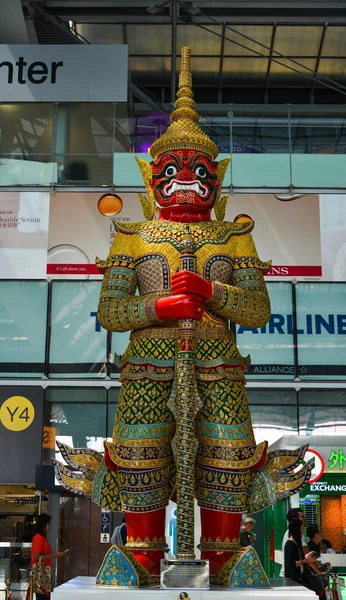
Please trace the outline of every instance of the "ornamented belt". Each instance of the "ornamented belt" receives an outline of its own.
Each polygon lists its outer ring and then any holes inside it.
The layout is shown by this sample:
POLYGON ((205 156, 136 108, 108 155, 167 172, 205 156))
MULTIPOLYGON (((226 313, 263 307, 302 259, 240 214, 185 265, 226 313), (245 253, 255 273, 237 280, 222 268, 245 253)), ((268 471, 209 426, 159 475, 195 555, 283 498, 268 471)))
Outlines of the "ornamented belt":
MULTIPOLYGON (((146 328, 131 332, 130 339, 139 338, 162 339, 168 339, 175 340, 180 337, 178 328, 146 328)), ((218 340, 223 339, 231 339, 232 335, 231 330, 220 328, 196 328, 196 339, 203 339, 218 340)))

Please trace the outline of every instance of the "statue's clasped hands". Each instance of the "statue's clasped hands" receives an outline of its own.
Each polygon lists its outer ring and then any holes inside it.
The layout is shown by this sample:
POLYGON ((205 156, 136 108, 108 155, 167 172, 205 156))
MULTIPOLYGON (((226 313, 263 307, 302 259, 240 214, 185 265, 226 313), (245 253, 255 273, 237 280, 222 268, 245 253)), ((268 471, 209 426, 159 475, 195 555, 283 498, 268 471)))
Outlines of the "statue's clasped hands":
POLYGON ((204 303, 211 298, 213 292, 212 283, 196 273, 189 271, 180 271, 172 275, 172 295, 167 297, 159 298, 156 303, 156 311, 160 320, 192 318, 198 320, 202 318, 204 310, 204 303))

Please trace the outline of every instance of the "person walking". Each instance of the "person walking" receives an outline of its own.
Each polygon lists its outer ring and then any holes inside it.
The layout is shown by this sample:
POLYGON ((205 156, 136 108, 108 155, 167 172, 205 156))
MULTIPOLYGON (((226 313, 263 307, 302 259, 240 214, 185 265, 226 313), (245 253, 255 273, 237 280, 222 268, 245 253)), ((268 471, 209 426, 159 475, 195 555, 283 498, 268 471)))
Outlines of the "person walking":
POLYGON ((35 533, 32 541, 31 554, 31 561, 32 569, 34 572, 34 592, 35 590, 37 600, 47 600, 50 596, 52 585, 51 575, 52 561, 54 559, 63 557, 66 552, 59 552, 53 553, 50 545, 47 540, 47 534, 50 528, 51 516, 47 514, 40 514, 36 520, 35 533))

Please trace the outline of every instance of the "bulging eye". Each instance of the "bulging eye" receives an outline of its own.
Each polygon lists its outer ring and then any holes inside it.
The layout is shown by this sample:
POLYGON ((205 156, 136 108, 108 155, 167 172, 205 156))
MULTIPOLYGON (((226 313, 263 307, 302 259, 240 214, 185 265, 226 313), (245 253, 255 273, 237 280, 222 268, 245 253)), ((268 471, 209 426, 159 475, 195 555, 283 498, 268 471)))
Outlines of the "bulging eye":
POLYGON ((198 177, 205 178, 207 174, 207 173, 205 168, 201 166, 199 166, 195 169, 195 173, 198 177))
POLYGON ((173 177, 177 172, 177 168, 175 166, 171 165, 167 167, 165 171, 165 175, 168 177, 173 177))

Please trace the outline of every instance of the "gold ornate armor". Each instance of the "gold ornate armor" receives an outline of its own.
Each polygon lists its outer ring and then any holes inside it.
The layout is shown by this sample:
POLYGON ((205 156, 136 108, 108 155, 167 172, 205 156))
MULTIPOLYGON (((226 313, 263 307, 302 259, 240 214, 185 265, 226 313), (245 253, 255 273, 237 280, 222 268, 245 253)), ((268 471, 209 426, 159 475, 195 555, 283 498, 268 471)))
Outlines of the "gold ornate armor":
MULTIPOLYGON (((121 378, 122 386, 113 437, 115 443, 107 445, 113 462, 120 467, 133 465, 131 452, 136 455, 135 464, 140 468, 147 467, 148 485, 141 481, 139 486, 121 492, 124 509, 131 511, 143 509, 143 497, 151 498, 145 507, 151 509, 167 504, 171 492, 169 464, 173 468, 170 443, 174 433, 174 420, 166 405, 171 394, 174 377, 175 341, 177 337, 177 322, 160 322, 155 311, 156 299, 170 293, 171 274, 178 270, 180 257, 179 247, 184 231, 184 224, 156 221, 140 224, 120 225, 109 256, 99 267, 106 270, 100 298, 98 318, 102 326, 111 331, 133 330, 129 346, 124 356, 117 361, 122 370, 121 378), (161 469, 162 478, 156 493, 145 494, 152 486, 150 469, 161 469), (129 426, 144 426, 146 434, 138 443, 135 427, 129 435, 129 426), (134 295, 138 287, 139 295, 134 295)), ((232 512, 244 512, 249 510, 248 486, 249 480, 248 470, 260 461, 265 450, 265 443, 260 444, 256 449, 244 387, 245 360, 237 350, 234 333, 228 328, 228 321, 232 320, 247 327, 261 327, 270 317, 270 306, 263 275, 270 265, 259 261, 251 235, 253 222, 239 223, 205 222, 190 225, 190 232, 196 244, 196 255, 199 274, 214 282, 214 293, 201 320, 197 326, 196 376, 200 398, 203 405, 196 422, 196 434, 199 441, 197 498, 202 506, 214 506, 216 495, 218 505, 232 512), (223 487, 212 485, 216 475, 211 469, 227 470, 223 487), (238 473, 236 487, 230 476, 230 468, 238 473)))

